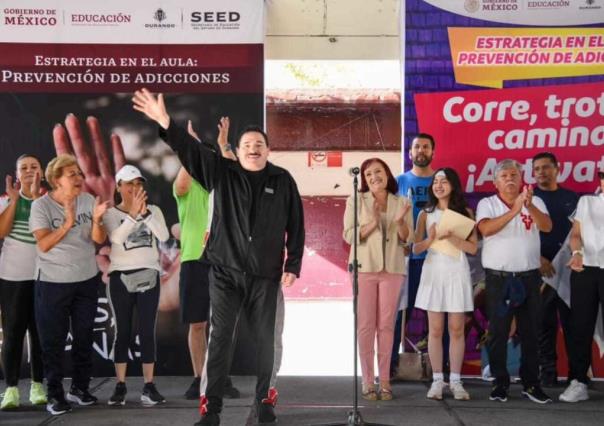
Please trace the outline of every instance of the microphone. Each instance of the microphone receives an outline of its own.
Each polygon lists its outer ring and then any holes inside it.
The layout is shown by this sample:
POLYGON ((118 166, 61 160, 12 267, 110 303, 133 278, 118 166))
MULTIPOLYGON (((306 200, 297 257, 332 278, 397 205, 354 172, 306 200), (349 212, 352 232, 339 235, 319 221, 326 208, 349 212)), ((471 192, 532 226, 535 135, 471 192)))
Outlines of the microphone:
POLYGON ((355 176, 359 174, 360 172, 360 168, 358 167, 352 167, 350 168, 349 168, 348 172, 351 176, 355 176))

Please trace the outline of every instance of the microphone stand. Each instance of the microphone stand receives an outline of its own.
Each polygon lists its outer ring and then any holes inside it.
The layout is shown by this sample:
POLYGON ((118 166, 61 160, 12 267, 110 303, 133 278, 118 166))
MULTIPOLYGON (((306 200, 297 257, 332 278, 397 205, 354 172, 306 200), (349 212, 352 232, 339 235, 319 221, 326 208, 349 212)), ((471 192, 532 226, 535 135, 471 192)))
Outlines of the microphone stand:
POLYGON ((357 330, 358 318, 358 266, 357 246, 359 228, 358 225, 358 176, 361 170, 357 167, 354 167, 349 170, 353 177, 354 221, 353 242, 352 246, 353 250, 353 258, 352 262, 349 266, 349 270, 352 274, 353 296, 353 316, 354 320, 353 335, 353 352, 354 356, 353 361, 353 402, 352 411, 349 412, 347 422, 340 422, 315 425, 313 426, 391 426, 386 424, 365 422, 363 419, 358 407, 358 370, 357 366, 358 336, 357 330))

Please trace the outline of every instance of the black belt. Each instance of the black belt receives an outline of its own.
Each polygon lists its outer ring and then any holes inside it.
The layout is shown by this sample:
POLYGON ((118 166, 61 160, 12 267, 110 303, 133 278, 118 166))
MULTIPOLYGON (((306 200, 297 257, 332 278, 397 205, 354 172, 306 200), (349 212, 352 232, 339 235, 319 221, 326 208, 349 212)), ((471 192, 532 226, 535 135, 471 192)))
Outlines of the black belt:
POLYGON ((496 270, 489 269, 485 268, 485 272, 488 274, 494 275, 500 277, 527 277, 537 275, 539 274, 539 270, 537 269, 527 271, 519 272, 511 272, 496 270))

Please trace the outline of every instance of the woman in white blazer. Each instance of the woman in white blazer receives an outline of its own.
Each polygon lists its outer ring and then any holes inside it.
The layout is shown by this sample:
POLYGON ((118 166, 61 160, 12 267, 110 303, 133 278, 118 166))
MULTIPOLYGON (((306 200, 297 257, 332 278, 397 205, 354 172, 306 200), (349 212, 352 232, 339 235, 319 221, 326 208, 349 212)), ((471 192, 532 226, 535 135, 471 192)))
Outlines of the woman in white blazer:
MULTIPOLYGON (((382 159, 370 158, 361 165, 361 183, 358 196, 358 206, 357 253, 359 266, 358 325, 359 352, 363 381, 362 398, 369 400, 392 400, 392 393, 389 379, 391 350, 393 341, 395 318, 398 306, 398 302, 405 271, 405 258, 404 247, 406 239, 412 234, 411 203, 404 197, 397 196, 398 186, 388 166, 382 159), (377 393, 374 384, 374 348, 376 336, 377 340, 380 389, 377 393)), ((354 197, 350 196, 347 202, 345 213, 343 239, 352 245, 354 236, 354 197)), ((348 261, 352 263, 353 247, 348 261)))

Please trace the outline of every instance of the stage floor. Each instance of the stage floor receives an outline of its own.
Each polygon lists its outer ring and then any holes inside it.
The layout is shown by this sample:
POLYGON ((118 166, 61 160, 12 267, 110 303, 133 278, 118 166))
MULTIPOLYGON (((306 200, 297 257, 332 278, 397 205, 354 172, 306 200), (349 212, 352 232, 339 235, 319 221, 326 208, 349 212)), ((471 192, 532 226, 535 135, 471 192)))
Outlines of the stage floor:
MULTIPOLYGON (((521 385, 512 385, 507 403, 497 403, 487 400, 491 385, 479 380, 466 380, 465 384, 473 399, 469 401, 459 402, 449 397, 441 402, 432 401, 425 398, 429 383, 411 382, 393 384, 395 399, 391 401, 370 403, 360 400, 362 414, 366 422, 379 422, 391 425, 503 425, 508 426, 535 425, 593 425, 602 424, 604 417, 604 382, 595 382, 590 389, 591 400, 576 404, 557 403, 557 396, 562 392, 562 388, 545 389, 556 402, 545 406, 533 403, 520 397, 521 385)), ((114 387, 114 379, 94 379, 91 386, 93 392, 99 399, 99 405, 87 407, 75 407, 71 413, 55 417, 48 415, 43 407, 33 407, 27 403, 18 410, 11 412, 0 412, 0 426, 63 425, 87 426, 92 425, 114 426, 121 425, 191 425, 198 420, 197 402, 185 400, 182 395, 191 381, 185 377, 158 377, 155 384, 168 401, 160 407, 143 408, 139 401, 143 378, 137 377, 128 380, 128 400, 124 407, 109 407, 106 403, 114 387)), ((290 377, 279 378, 280 397, 277 412, 279 419, 278 424, 284 426, 308 425, 341 421, 345 423, 351 402, 352 386, 350 377, 290 377)), ((255 425, 250 409, 252 402, 255 379, 250 377, 234 377, 233 381, 242 393, 242 398, 237 400, 226 400, 221 425, 227 426, 255 425)), ((27 400, 28 390, 26 381, 22 381, 21 388, 22 402, 27 400)), ((69 384, 69 380, 65 380, 65 389, 69 384)))

